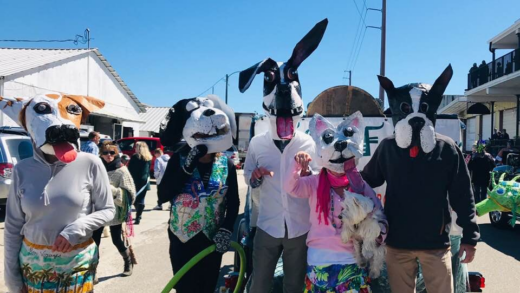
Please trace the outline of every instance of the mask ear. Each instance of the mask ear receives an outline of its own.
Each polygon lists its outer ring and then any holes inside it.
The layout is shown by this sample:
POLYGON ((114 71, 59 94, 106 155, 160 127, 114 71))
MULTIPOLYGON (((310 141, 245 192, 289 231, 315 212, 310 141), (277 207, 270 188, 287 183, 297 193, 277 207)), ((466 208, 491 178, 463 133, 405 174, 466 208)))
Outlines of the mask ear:
POLYGON ((181 141, 182 137, 182 133, 186 122, 187 116, 186 104, 193 99, 185 99, 181 100, 174 105, 163 120, 160 125, 160 137, 161 143, 165 146, 173 146, 177 143, 181 141))
POLYGON ((326 28, 328 24, 328 19, 324 19, 313 27, 300 41, 295 47, 291 57, 287 63, 290 68, 297 69, 305 59, 313 53, 320 43, 325 32, 326 28))
POLYGON ((63 97, 67 97, 74 101, 80 105, 82 109, 82 122, 85 122, 90 113, 97 111, 105 107, 105 102, 96 98, 87 96, 67 95, 62 95, 63 97))
POLYGON ((360 111, 357 111, 351 115, 346 119, 349 120, 350 120, 350 124, 361 130, 362 129, 364 128, 364 124, 363 117, 360 111))
POLYGON ((243 93, 249 88, 253 81, 256 75, 265 72, 271 66, 276 63, 275 61, 269 58, 266 59, 239 73, 239 89, 241 93, 243 93))
POLYGON ((0 110, 10 118, 21 126, 25 128, 25 107, 30 101, 29 99, 21 98, 12 98, 0 97, 0 110))
POLYGON ((320 115, 319 114, 315 114, 309 123, 309 133, 317 145, 319 143, 322 133, 327 129, 333 129, 335 128, 330 122, 320 115))
MULTIPOLYGON (((453 75, 453 68, 452 70, 451 65, 450 63, 437 79, 430 90, 428 94, 428 96, 432 95, 438 96, 442 99, 442 95, 448 86, 453 75)), ((439 102, 440 104, 440 99, 439 102)))
POLYGON ((391 92, 396 89, 392 81, 386 77, 378 75, 378 79, 381 86, 387 93, 391 92))

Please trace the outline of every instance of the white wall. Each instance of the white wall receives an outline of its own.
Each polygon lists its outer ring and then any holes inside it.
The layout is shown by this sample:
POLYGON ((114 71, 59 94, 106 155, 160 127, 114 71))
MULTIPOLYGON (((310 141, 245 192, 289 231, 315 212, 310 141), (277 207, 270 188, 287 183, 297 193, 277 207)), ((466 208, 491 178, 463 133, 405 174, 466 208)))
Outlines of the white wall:
POLYGON ((516 118, 516 109, 508 109, 510 110, 505 110, 503 116, 503 129, 506 129, 511 139, 515 136, 516 128, 515 124, 516 118))
POLYGON ((488 115, 483 115, 483 121, 482 128, 483 126, 482 133, 482 139, 484 140, 488 140, 491 136, 491 116, 490 114, 488 115))
MULTIPOLYGON (((31 70, 9 76, 7 76, 4 82, 4 96, 11 97, 30 97, 40 93, 51 91, 57 91, 71 94, 88 95, 105 101, 106 108, 117 114, 123 112, 129 116, 138 117, 138 107, 97 57, 93 51, 89 53, 65 60, 53 63, 31 70), (87 90, 87 59, 88 61, 89 73, 88 92, 87 90)), ((4 116, 4 125, 16 125, 13 121, 4 116)), ((139 131, 137 126, 135 133, 139 131)))
POLYGON ((467 119, 466 126, 466 150, 464 151, 471 151, 473 145, 477 139, 478 137, 476 132, 477 128, 477 121, 476 117, 472 118, 467 119))

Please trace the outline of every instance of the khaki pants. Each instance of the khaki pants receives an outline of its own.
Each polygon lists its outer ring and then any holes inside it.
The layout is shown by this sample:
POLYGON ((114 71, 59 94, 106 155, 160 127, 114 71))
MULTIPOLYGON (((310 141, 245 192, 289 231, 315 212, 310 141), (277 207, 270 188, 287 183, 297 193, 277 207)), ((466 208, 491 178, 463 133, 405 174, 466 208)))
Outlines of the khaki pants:
POLYGON ((416 279, 418 271, 417 259, 420 262, 425 283, 428 293, 450 293, 454 292, 453 287, 453 283, 451 263, 451 253, 449 248, 437 250, 412 250, 398 249, 387 246, 387 252, 386 259, 389 281, 392 292, 405 293, 415 293, 416 279))
POLYGON ((250 293, 265 293, 270 292, 272 287, 275 269, 279 258, 282 253, 284 276, 283 282, 284 288, 284 293, 303 293, 305 277, 307 266, 307 249, 306 242, 307 234, 292 239, 288 239, 287 230, 284 238, 274 238, 258 227, 254 240, 253 257, 253 269, 250 293))

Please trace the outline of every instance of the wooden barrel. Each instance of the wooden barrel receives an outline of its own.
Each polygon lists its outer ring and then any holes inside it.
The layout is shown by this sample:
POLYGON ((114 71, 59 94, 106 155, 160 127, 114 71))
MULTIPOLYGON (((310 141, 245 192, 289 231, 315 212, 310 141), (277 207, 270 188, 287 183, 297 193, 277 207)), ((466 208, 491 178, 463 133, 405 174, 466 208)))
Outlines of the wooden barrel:
POLYGON ((317 113, 323 116, 333 116, 340 117, 350 115, 357 111, 361 112, 363 116, 376 117, 380 117, 384 116, 383 112, 380 107, 376 99, 367 92, 355 86, 337 86, 325 90, 316 97, 308 106, 307 116, 311 116, 317 113))

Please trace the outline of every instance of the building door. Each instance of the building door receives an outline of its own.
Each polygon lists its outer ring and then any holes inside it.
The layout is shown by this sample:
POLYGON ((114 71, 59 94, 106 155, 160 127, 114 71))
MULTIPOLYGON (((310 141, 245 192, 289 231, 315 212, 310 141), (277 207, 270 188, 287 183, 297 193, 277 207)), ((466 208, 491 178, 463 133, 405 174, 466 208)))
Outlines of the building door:
POLYGON ((114 140, 118 140, 122 138, 123 138, 123 126, 120 124, 115 124, 113 125, 114 129, 114 140))
MULTIPOLYGON (((503 116, 503 129, 506 129, 511 139, 515 136, 516 130, 516 122, 515 124, 516 118, 516 109, 508 109, 510 110, 505 110, 503 116)), ((502 129, 498 130, 502 132, 502 129)))
POLYGON ((488 115, 483 115, 482 130, 482 139, 484 140, 488 140, 491 136, 491 126, 492 128, 491 121, 491 116, 490 114, 488 115))
POLYGON ((464 151, 471 151, 472 147, 477 139, 476 131, 477 129, 477 121, 476 117, 471 118, 467 119, 466 128, 466 150, 464 151))

